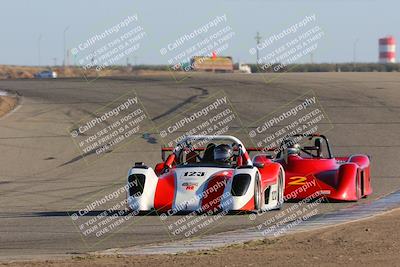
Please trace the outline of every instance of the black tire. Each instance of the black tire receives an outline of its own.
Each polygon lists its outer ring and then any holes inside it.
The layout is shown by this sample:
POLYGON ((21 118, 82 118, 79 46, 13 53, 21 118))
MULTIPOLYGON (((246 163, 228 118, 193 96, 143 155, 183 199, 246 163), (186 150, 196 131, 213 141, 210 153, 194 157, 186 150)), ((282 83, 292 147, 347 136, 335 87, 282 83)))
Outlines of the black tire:
POLYGON ((359 181, 361 177, 360 176, 360 170, 358 170, 357 173, 355 184, 356 196, 357 200, 361 199, 361 194, 360 181, 359 181))
POLYGON ((261 208, 261 190, 259 180, 257 176, 256 177, 255 183, 254 196, 254 203, 255 211, 259 212, 261 208))
POLYGON ((281 169, 278 179, 278 197, 277 195, 278 204, 277 208, 278 210, 282 209, 284 201, 284 176, 282 171, 281 169))

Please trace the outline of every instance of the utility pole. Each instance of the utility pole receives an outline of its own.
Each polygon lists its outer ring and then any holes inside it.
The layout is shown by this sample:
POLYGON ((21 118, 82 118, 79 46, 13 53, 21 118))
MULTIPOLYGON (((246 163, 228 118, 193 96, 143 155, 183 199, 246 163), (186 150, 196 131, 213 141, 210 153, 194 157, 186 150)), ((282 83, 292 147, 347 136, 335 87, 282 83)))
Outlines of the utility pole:
POLYGON ((257 58, 257 66, 259 63, 259 50, 258 45, 259 45, 262 38, 259 33, 258 31, 255 37, 256 42, 257 44, 256 48, 257 58))
POLYGON ((354 41, 353 46, 353 71, 355 71, 356 65, 356 54, 357 44, 359 40, 358 38, 354 41))
POLYGON ((69 66, 70 62, 70 49, 67 49, 66 53, 67 51, 66 56, 66 65, 69 66))

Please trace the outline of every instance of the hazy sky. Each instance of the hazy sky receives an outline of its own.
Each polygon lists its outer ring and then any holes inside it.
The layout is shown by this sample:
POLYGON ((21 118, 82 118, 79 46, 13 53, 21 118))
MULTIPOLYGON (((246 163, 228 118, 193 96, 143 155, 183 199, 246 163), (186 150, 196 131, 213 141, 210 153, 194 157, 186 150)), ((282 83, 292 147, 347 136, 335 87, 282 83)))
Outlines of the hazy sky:
MULTIPOLYGON (((233 56, 234 61, 255 62, 255 56, 249 53, 249 49, 255 45, 254 36, 258 30, 263 38, 275 33, 279 32, 309 15, 316 14, 317 24, 323 29, 325 34, 313 56, 314 62, 348 62, 353 60, 353 43, 358 39, 356 53, 357 62, 376 62, 378 55, 378 38, 390 34, 400 41, 400 2, 395 0, 391 1, 365 0, 213 0, 192 1, 188 0, 177 1, 171 0, 167 1, 89 0, 2 0, 0 11, 0 33, 1 39, 0 64, 37 65, 39 61, 38 43, 40 35, 40 59, 42 64, 53 64, 55 57, 60 65, 63 57, 63 30, 69 26, 66 36, 68 49, 74 47, 92 36, 118 23, 127 16, 137 14, 139 19, 139 23, 145 30, 146 36, 141 42, 141 47, 135 55, 137 63, 144 64, 166 63, 164 58, 159 52, 161 48, 186 33, 206 23, 217 16, 227 14, 227 24, 236 32, 224 54, 233 56)), ((300 60, 304 62, 311 59, 307 57, 300 60)), ((134 60, 132 56, 129 60, 132 64, 134 60)))

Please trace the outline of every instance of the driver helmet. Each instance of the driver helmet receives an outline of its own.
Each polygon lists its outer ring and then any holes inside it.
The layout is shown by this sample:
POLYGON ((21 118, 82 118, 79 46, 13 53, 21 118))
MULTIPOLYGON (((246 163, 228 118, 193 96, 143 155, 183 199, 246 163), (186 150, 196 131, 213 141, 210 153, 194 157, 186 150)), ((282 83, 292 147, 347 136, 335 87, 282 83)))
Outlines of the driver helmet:
POLYGON ((229 163, 233 155, 233 150, 232 146, 225 144, 221 144, 217 146, 216 146, 214 150, 214 160, 218 162, 229 163))
POLYGON ((300 145, 297 143, 293 143, 289 142, 287 145, 287 154, 290 155, 299 155, 300 153, 300 145))

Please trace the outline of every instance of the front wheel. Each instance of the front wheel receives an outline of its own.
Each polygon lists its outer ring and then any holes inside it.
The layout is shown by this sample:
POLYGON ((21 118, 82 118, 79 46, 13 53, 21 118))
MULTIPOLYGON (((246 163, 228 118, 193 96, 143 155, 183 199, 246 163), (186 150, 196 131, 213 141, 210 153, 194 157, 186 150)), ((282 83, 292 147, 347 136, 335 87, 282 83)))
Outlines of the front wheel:
POLYGON ((260 183, 258 177, 256 177, 254 193, 254 208, 256 212, 260 211, 261 207, 261 192, 260 183))
POLYGON ((277 205, 277 209, 282 209, 284 201, 284 181, 284 174, 281 170, 278 179, 278 188, 277 205))

